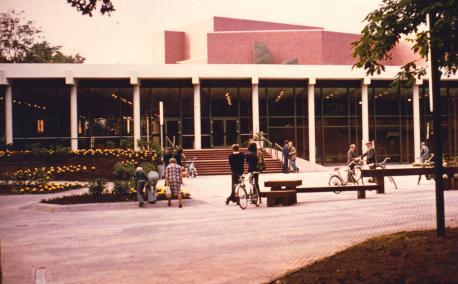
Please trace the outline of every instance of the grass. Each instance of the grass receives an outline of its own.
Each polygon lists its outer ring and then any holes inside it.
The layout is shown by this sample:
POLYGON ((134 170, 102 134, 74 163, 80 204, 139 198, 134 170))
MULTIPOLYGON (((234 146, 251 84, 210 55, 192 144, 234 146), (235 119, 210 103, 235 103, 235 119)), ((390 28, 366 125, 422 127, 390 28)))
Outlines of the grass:
POLYGON ((282 277, 271 282, 276 284, 299 283, 434 283, 458 283, 458 228, 447 228, 446 238, 437 238, 435 230, 427 231, 402 232, 371 239, 322 260, 313 263, 296 271, 288 273, 282 277))

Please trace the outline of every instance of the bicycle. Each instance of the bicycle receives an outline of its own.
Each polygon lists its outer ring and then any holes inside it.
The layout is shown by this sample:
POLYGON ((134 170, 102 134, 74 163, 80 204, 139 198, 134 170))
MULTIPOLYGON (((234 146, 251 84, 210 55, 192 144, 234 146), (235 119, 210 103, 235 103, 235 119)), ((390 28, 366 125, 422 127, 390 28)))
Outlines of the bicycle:
POLYGON ((258 207, 258 199, 260 198, 259 193, 259 187, 258 189, 255 183, 254 174, 259 174, 259 172, 254 172, 249 174, 249 191, 247 194, 247 190, 245 182, 245 174, 241 175, 239 179, 239 183, 236 186, 235 191, 236 199, 238 204, 241 209, 246 209, 248 204, 248 200, 249 200, 258 207))
MULTIPOLYGON (((333 187, 344 186, 351 183, 351 184, 358 185, 359 183, 359 179, 361 179, 361 175, 360 168, 359 169, 359 178, 357 178, 355 174, 356 173, 356 169, 355 167, 355 171, 350 170, 350 169, 347 165, 345 173, 346 171, 345 177, 342 176, 340 172, 341 167, 334 168, 334 173, 332 173, 329 179, 328 186, 333 187)), ((341 193, 341 191, 337 189, 332 191, 337 194, 341 193)))
POLYGON ((189 177, 191 177, 196 178, 197 174, 197 169, 195 168, 194 159, 191 160, 186 162, 186 166, 185 167, 186 171, 186 175, 189 177))
MULTIPOLYGON (((385 159, 380 163, 376 163, 374 164, 376 169, 378 168, 385 169, 386 169, 386 164, 388 160, 389 162, 390 158, 391 157, 385 157, 385 159)), ((399 189, 397 187, 397 185, 393 177, 391 176, 386 176, 389 178, 390 182, 394 184, 395 189, 399 189)))

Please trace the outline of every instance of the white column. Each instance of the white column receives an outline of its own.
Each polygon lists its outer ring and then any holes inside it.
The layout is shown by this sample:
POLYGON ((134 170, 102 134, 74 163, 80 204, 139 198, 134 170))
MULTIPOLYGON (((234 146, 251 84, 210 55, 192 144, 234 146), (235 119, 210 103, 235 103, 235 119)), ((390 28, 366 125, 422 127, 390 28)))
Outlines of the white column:
POLYGON ((200 90, 200 86, 198 78, 193 78, 194 97, 194 136, 195 138, 194 149, 201 149, 201 109, 200 90))
POLYGON ((309 144, 309 161, 312 163, 316 163, 316 152, 315 129, 315 98, 314 91, 316 80, 311 78, 309 78, 308 93, 308 124, 309 130, 308 128, 309 144))
POLYGON ((75 84, 70 86, 70 128, 71 146, 71 150, 74 151, 78 150, 78 121, 77 100, 77 85, 75 84))
POLYGON ((419 86, 420 85, 417 84, 413 85, 413 116, 414 138, 414 157, 416 162, 420 162, 420 146, 421 148, 420 142, 421 138, 420 133, 420 117, 419 96, 419 86))
POLYGON ((140 107, 140 84, 135 84, 137 85, 133 85, 133 112, 134 132, 134 151, 139 151, 140 149, 138 142, 141 138, 141 128, 140 107))
POLYGON ((252 82, 252 115, 253 131, 253 135, 260 132, 259 120, 259 96, 258 79, 253 77, 252 82))
POLYGON ((363 83, 362 86, 361 92, 362 118, 362 150, 365 151, 365 143, 369 141, 369 114, 368 91, 368 87, 370 83, 370 79, 366 78, 365 78, 363 83))
POLYGON ((5 101, 5 130, 6 144, 13 144, 13 126, 12 99, 12 86, 7 84, 6 88, 5 101))

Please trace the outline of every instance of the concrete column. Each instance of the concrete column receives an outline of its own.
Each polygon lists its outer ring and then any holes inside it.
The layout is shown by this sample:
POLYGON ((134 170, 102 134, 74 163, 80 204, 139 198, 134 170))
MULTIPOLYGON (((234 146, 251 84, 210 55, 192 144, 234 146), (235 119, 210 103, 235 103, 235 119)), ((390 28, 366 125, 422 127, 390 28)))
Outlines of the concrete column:
POLYGON ((134 132, 134 151, 139 151, 140 149, 138 142, 141 138, 141 128, 140 107, 140 84, 135 84, 137 85, 133 85, 133 112, 134 132))
POLYGON ((78 150, 78 121, 77 100, 77 85, 75 84, 70 86, 70 128, 71 146, 71 150, 74 151, 78 150))
POLYGON ((258 85, 259 81, 258 78, 252 78, 252 115, 253 131, 253 135, 260 132, 260 128, 259 123, 260 119, 259 118, 259 90, 258 85))
POLYGON ((194 101, 194 136, 195 138, 194 149, 200 149, 202 148, 201 143, 201 108, 200 91, 200 87, 199 78, 193 78, 192 80, 194 91, 194 97, 193 95, 194 101))
POLYGON ((314 90, 316 82, 316 79, 312 78, 309 78, 308 91, 308 127, 309 127, 308 131, 309 141, 309 161, 312 163, 316 163, 316 151, 315 128, 315 99, 314 90))
POLYGON ((5 101, 5 132, 6 144, 13 144, 13 111, 12 100, 13 102, 12 95, 12 86, 7 84, 6 88, 5 101))
POLYGON ((362 150, 364 151, 366 150, 365 145, 365 143, 369 141, 369 113, 368 92, 368 88, 370 84, 370 80, 369 78, 365 78, 363 82, 361 92, 362 118, 362 150))
POLYGON ((418 81, 413 87, 413 111, 414 143, 414 157, 416 162, 420 162, 420 150, 421 144, 420 146, 421 141, 420 128, 420 116, 419 95, 419 86, 418 81))

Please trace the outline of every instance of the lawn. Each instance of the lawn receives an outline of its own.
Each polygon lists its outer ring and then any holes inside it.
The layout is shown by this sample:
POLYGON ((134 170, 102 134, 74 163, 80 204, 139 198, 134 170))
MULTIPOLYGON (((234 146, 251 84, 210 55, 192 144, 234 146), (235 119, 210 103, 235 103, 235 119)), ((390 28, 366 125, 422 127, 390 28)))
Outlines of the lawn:
POLYGON ((276 284, 297 283, 458 283, 458 228, 447 228, 447 238, 438 238, 435 231, 425 231, 403 232, 374 238, 345 250, 334 255, 311 264, 296 271, 288 273, 282 277, 271 282, 276 284))

